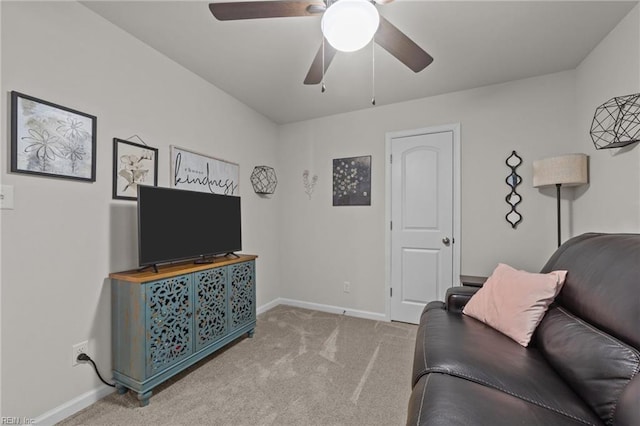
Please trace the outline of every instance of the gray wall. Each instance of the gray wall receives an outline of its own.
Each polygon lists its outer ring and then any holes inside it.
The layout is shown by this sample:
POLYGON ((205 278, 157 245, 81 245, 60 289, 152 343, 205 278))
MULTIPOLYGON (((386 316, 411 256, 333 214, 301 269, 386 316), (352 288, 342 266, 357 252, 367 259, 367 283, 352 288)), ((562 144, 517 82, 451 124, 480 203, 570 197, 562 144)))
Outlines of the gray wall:
POLYGON ((637 143, 628 149, 596 151, 588 134, 595 107, 612 97, 640 92, 640 7, 636 6, 628 15, 575 70, 329 117, 281 126, 278 146, 282 179, 281 208, 281 272, 283 297, 331 306, 345 307, 374 314, 385 314, 385 229, 385 133, 455 123, 461 124, 461 273, 471 275, 489 275, 499 261, 532 271, 539 270, 556 247, 556 188, 532 188, 532 161, 578 151, 591 156, 591 184, 578 188, 564 188, 562 200, 563 240, 580 233, 592 231, 621 232, 640 232, 640 149, 637 143), (372 154, 372 207, 331 207, 332 158, 372 154), (509 171, 504 162, 513 149, 525 160, 518 170, 524 181, 517 189, 524 199, 517 209, 525 218, 515 231, 503 218, 509 209, 503 198, 509 192, 504 181, 509 171), (310 201, 304 192, 300 175, 305 168, 319 176, 316 192, 310 201), (345 294, 342 288, 344 281, 351 281, 351 293, 345 294))
POLYGON ((8 154, 8 92, 16 90, 99 116, 97 182, 93 184, 7 173, 8 159, 2 161, 1 183, 15 185, 15 209, 1 211, 2 253, 0 320, 2 334, 1 415, 38 417, 102 388, 88 367, 71 368, 70 345, 89 338, 90 350, 104 372, 110 371, 110 308, 107 276, 111 272, 136 266, 135 203, 111 200, 112 138, 137 134, 160 150, 159 185, 167 186, 169 145, 173 144, 240 163, 244 252, 258 254, 258 307, 285 298, 384 314, 385 133, 451 123, 461 123, 462 181, 462 273, 487 275, 499 261, 536 271, 555 248, 555 194, 531 188, 531 162, 536 159, 576 151, 591 155, 591 186, 567 192, 563 202, 566 236, 592 230, 640 232, 640 148, 596 153, 588 137, 588 126, 595 107, 610 97, 639 91, 640 23, 638 6, 576 70, 319 119, 279 127, 75 2, 1 3, 1 116, 3 133, 1 154, 8 154), (335 157, 373 155, 372 207, 331 207, 331 160, 335 157), (503 162, 513 149, 522 156, 522 224, 515 231, 504 221, 507 169, 503 162), (273 165, 278 173, 279 187, 272 199, 258 198, 251 189, 248 175, 257 164, 273 165), (301 175, 306 168, 320 177, 311 201, 304 193, 301 175), (341 292, 344 280, 351 281, 351 294, 341 292))
POLYGON ((591 53, 576 70, 576 105, 577 121, 575 141, 586 148, 582 151, 590 155, 590 185, 575 189, 575 201, 572 207, 574 223, 573 232, 577 234, 589 231, 612 232, 640 232, 640 144, 636 143, 621 149, 595 150, 588 133, 596 107, 614 97, 640 92, 640 7, 636 6, 625 18, 591 53))
MULTIPOLYGON (((2 182, 15 187, 15 210, 2 210, 2 415, 35 417, 101 386, 89 366, 71 367, 71 345, 89 338, 91 354, 108 378, 110 369, 110 296, 107 274, 137 266, 136 203, 112 200, 112 139, 140 135, 149 145, 159 148, 159 186, 169 185, 169 144, 181 146, 240 164, 244 252, 260 254, 257 264, 259 306, 279 296, 279 278, 277 252, 276 198, 263 200, 253 192, 249 179, 253 167, 262 163, 277 167, 276 152, 277 126, 270 121, 75 2, 2 2, 2 105, 8 105, 11 89, 98 116, 97 182, 88 183, 7 173, 8 161, 2 161, 2 182)), ((8 114, 2 114, 2 153, 8 153, 8 114)))
POLYGON ((281 240, 281 272, 283 297, 377 313, 385 313, 385 196, 385 133, 460 122, 461 128, 461 231, 462 273, 480 275, 489 274, 499 261, 535 271, 555 248, 555 207, 540 202, 538 191, 531 186, 531 160, 556 152, 571 151, 573 140, 572 112, 574 97, 574 72, 570 71, 520 81, 470 90, 320 119, 280 126, 279 147, 282 182, 281 205, 282 211, 280 226, 284 231, 281 240), (332 158, 372 154, 372 207, 332 207, 332 158), (517 189, 524 199, 518 209, 525 219, 514 231, 504 218, 509 209, 504 199, 509 190, 504 181, 509 171, 504 161, 515 149, 525 162, 518 170, 524 181, 517 189), (303 190, 301 175, 305 168, 320 176, 313 198, 309 200, 303 190), (351 293, 343 294, 343 281, 351 281, 351 293))
POLYGON ((588 134, 595 107, 612 97, 640 92, 640 6, 636 6, 628 15, 575 70, 323 118, 281 126, 278 147, 282 180, 280 228, 282 297, 379 314, 385 314, 385 228, 385 133, 460 122, 461 129, 461 273, 471 275, 489 275, 499 261, 530 271, 539 270, 556 247, 556 188, 532 188, 532 164, 534 160, 580 151, 591 156, 591 185, 562 190, 562 239, 588 231, 640 232, 640 149, 637 143, 628 149, 596 151, 588 134), (372 207, 331 207, 332 159, 370 154, 372 158, 372 207), (509 211, 504 199, 509 190, 504 181, 509 171, 504 162, 514 149, 525 160, 518 170, 524 181, 517 189, 524 199, 518 208, 524 219, 515 231, 503 217, 509 211), (310 201, 303 190, 301 175, 306 168, 319 176, 316 192, 310 201), (343 293, 343 281, 351 281, 351 293, 343 293))

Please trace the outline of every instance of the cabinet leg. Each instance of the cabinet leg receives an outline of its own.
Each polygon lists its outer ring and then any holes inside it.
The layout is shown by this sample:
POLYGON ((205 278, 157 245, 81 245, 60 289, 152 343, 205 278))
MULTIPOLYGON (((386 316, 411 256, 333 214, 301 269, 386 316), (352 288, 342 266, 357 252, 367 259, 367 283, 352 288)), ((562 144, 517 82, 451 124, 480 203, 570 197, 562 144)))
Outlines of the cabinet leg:
POLYGON ((249 338, 253 338, 255 330, 256 329, 252 329, 248 331, 248 336, 249 338))
POLYGON ((117 393, 121 395, 127 393, 128 390, 129 389, 124 386, 119 384, 116 384, 116 389, 117 393))
POLYGON ((149 403, 149 399, 152 395, 152 391, 150 390, 146 392, 139 392, 137 396, 141 408, 142 407, 147 406, 149 403))

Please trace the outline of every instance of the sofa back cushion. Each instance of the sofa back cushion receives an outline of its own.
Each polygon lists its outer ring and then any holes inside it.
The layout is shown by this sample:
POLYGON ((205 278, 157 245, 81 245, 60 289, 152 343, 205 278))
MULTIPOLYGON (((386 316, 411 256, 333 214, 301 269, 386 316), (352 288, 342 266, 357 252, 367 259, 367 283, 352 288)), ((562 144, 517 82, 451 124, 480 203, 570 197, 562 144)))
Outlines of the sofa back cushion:
POLYGON ((560 269, 569 271, 562 289, 555 302, 565 307, 568 311, 599 329, 636 348, 640 348, 640 272, 640 234, 600 234, 590 233, 573 238, 561 246, 552 256, 542 270, 542 273, 560 269))
MULTIPOLYGON (((613 424, 618 410, 627 410, 631 413, 634 407, 626 407, 622 397, 631 380, 637 375, 640 368, 640 353, 636 349, 601 331, 573 315, 560 306, 552 306, 537 328, 537 338, 538 348, 554 368, 574 390, 606 424, 613 424)), ((637 416, 635 424, 640 424, 640 411, 637 406, 640 401, 635 401, 637 416)))

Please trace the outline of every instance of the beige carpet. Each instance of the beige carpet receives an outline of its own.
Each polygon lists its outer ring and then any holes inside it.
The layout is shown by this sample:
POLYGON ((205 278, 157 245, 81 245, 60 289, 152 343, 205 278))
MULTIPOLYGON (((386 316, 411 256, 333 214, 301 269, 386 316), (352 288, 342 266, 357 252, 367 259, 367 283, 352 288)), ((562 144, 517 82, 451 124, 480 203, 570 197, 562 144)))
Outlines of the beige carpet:
POLYGON ((410 377, 414 344, 417 327, 409 324, 380 322, 295 308, 281 305, 259 316, 254 339, 244 338, 204 360, 156 388, 148 406, 140 408, 134 394, 111 395, 60 423, 64 425, 368 425, 404 425, 410 390, 410 377))

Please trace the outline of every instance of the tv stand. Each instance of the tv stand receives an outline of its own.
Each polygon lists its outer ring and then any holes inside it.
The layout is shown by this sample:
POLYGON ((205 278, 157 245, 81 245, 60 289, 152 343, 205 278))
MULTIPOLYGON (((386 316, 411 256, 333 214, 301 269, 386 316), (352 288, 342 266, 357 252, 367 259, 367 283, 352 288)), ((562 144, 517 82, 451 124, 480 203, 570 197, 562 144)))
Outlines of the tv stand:
POLYGON ((242 254, 236 259, 220 257, 213 258, 210 264, 195 265, 192 260, 176 264, 160 265, 158 274, 151 271, 128 271, 110 274, 111 284, 112 355, 113 377, 118 393, 124 393, 130 390, 136 392, 141 407, 147 405, 155 387, 244 335, 253 336, 256 323, 255 274, 255 255, 242 254))
POLYGON ((229 252, 225 254, 224 257, 232 257, 237 259, 241 257, 240 256, 233 252, 229 252))
POLYGON ((152 268, 156 274, 157 273, 159 272, 157 264, 153 264, 151 265, 147 265, 137 269, 137 272, 143 272, 150 268, 152 268))
POLYGON ((200 258, 196 259, 193 263, 197 265, 204 264, 210 264, 214 263, 214 259, 213 257, 209 257, 202 255, 200 258))

